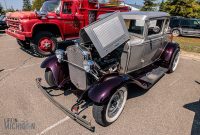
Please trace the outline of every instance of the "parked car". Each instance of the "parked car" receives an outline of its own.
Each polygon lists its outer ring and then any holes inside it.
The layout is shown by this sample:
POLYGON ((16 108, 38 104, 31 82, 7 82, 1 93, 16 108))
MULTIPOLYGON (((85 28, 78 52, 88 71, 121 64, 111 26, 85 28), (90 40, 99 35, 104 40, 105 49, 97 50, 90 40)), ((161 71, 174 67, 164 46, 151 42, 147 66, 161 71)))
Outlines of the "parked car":
POLYGON ((1 15, 0 18, 0 30, 5 30, 7 27, 6 20, 6 16, 5 15, 1 15))
POLYGON ((32 48, 33 52, 39 56, 42 57, 48 56, 54 53, 58 46, 58 41, 72 40, 73 39, 78 38, 80 29, 89 24, 95 21, 99 15, 104 14, 109 12, 122 11, 124 12, 129 11, 129 7, 125 6, 107 6, 107 4, 102 4, 97 1, 99 0, 46 0, 40 10, 41 11, 27 11, 19 12, 7 13, 7 23, 9 27, 6 31, 7 34, 16 38, 19 45, 25 48, 32 48))
POLYGON ((198 36, 196 37, 200 36, 200 19, 189 18, 177 17, 172 17, 170 21, 170 28, 173 35, 174 36, 181 36, 179 35, 186 36, 198 36))
MULTIPOLYGON (((45 68, 45 79, 51 88, 68 88, 71 92, 75 89, 83 92, 77 101, 70 110, 66 108, 56 101, 53 98, 47 89, 49 89, 41 85, 41 78, 36 79, 37 84, 40 89, 47 98, 71 118, 80 124, 94 132, 94 127, 85 119, 78 115, 90 105, 93 105, 93 117, 97 123, 103 126, 107 126, 114 123, 123 111, 128 95, 127 84, 134 84, 144 89, 149 89, 162 77, 167 73, 173 73, 177 67, 179 60, 180 48, 178 44, 168 39, 167 32, 170 18, 169 14, 162 12, 130 12, 116 13, 102 16, 99 20, 83 28, 80 33, 80 41, 75 41, 75 44, 67 47, 66 51, 61 50, 57 50, 55 55, 48 58, 41 64, 41 68, 45 68)), ((133 91, 137 87, 132 87, 133 91)))

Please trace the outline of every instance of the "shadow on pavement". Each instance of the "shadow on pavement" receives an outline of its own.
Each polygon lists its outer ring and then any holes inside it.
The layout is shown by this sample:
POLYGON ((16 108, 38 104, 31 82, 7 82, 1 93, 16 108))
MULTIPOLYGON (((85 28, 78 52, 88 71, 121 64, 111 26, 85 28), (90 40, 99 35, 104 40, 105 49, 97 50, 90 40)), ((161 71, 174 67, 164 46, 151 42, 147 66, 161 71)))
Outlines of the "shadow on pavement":
POLYGON ((147 90, 145 90, 141 88, 136 85, 132 84, 129 84, 128 87, 128 99, 129 99, 141 96, 145 94, 145 93, 149 91, 147 90))
POLYGON ((191 111, 195 112, 195 114, 192 127, 191 134, 192 135, 200 135, 200 101, 195 102, 191 103, 190 103, 183 106, 185 108, 191 111))
POLYGON ((28 49, 21 47, 20 48, 21 50, 34 57, 35 57, 42 58, 40 57, 33 52, 32 49, 28 49))
MULTIPOLYGON (((71 41, 61 41, 63 42, 59 42, 58 45, 58 49, 66 50, 67 46, 75 44, 71 41)), ((34 52, 31 48, 29 49, 21 47, 20 49, 30 55, 34 57, 43 58, 41 57, 34 53, 34 52)))
POLYGON ((195 81, 196 83, 200 85, 200 82, 199 81, 195 81))

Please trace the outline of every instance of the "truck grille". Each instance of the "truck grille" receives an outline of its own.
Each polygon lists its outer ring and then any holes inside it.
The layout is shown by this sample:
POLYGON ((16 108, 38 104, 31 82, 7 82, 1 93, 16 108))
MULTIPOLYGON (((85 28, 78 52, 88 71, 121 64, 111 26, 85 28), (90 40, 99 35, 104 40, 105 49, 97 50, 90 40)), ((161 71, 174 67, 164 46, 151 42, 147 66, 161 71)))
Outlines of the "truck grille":
POLYGON ((21 30, 19 28, 20 22, 18 18, 12 18, 14 17, 10 18, 12 17, 7 17, 6 21, 7 19, 7 24, 9 27, 9 29, 16 30, 21 30))
POLYGON ((78 47, 74 45, 75 46, 71 46, 67 47, 67 56, 69 62, 71 62, 69 64, 69 73, 71 82, 80 90, 86 90, 87 88, 87 80, 86 73, 83 68, 83 63, 84 57, 81 51, 78 47), (70 64, 71 63, 72 63, 74 64, 70 64), (75 66, 76 65, 78 66, 75 66))

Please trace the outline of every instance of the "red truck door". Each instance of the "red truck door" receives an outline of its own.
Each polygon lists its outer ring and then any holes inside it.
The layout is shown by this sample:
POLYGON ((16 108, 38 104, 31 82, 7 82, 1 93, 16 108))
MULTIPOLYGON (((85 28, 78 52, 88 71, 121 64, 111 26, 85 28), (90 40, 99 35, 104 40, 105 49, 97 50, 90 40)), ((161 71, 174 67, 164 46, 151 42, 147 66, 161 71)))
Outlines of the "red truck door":
POLYGON ((71 38, 77 36, 78 36, 79 32, 79 30, 80 30, 78 26, 79 26, 79 21, 75 14, 73 13, 72 6, 72 2, 64 2, 63 4, 61 16, 60 15, 62 22, 61 21, 64 35, 64 36, 68 38, 68 37, 71 38))

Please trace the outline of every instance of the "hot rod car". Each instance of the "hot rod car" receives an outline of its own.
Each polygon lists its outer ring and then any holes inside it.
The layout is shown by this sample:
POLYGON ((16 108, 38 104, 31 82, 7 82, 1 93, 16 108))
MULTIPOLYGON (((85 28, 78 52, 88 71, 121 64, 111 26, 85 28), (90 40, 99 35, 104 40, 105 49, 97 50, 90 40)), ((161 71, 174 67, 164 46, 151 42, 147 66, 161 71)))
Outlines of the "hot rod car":
POLYGON ((40 83, 41 79, 37 79, 38 86, 47 97, 58 107, 69 116, 80 124, 94 132, 94 128, 84 119, 78 115, 89 105, 93 104, 93 117, 97 123, 103 126, 107 126, 117 120, 121 113, 125 105, 128 96, 127 85, 132 83, 144 89, 149 89, 162 77, 167 73, 173 73, 177 67, 179 60, 180 48, 178 44, 171 41, 166 33, 167 33, 169 22, 169 14, 161 12, 118 12, 100 16, 99 20, 83 28, 80 32, 80 39, 74 41, 74 45, 68 46, 66 50, 57 50, 55 55, 48 58, 41 64, 41 68, 45 68, 45 78, 47 83, 54 88, 67 88, 72 87, 82 91, 82 94, 72 108, 69 110, 60 104, 51 97, 46 90, 40 83))

